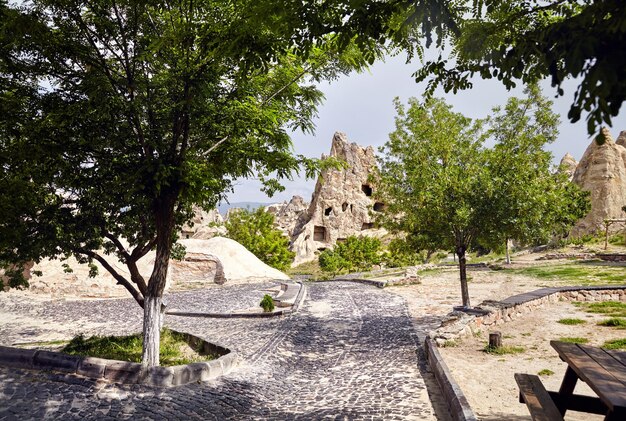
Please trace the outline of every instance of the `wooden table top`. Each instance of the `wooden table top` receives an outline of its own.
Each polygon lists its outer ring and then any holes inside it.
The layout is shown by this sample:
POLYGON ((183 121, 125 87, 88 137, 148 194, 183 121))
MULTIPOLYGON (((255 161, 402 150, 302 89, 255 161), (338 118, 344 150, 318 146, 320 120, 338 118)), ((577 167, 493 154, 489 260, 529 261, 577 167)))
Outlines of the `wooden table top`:
POLYGON ((610 350, 595 347, 556 341, 550 341, 551 345, 559 355, 577 375, 583 381, 592 389, 611 411, 626 411, 626 352, 610 350))

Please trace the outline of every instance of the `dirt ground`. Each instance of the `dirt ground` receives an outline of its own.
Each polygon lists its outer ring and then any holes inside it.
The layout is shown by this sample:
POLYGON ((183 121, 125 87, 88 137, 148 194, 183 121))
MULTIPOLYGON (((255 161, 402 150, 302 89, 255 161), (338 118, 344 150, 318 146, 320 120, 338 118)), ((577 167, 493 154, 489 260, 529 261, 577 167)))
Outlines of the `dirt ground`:
MULTIPOLYGON (((558 390, 567 366, 559 358, 549 344, 550 340, 566 337, 583 337, 589 339, 589 344, 599 346, 608 340, 626 337, 626 331, 595 325, 606 316, 588 313, 568 302, 561 302, 547 305, 531 313, 497 327, 503 336, 503 345, 524 348, 523 352, 516 354, 492 355, 482 351, 488 341, 489 331, 483 331, 480 335, 465 337, 454 346, 440 348, 441 353, 453 376, 465 394, 472 408, 479 419, 487 421, 506 420, 531 420, 526 406, 518 402, 518 391, 514 378, 514 372, 537 374, 542 370, 551 370, 555 374, 540 376, 548 390, 558 390), (581 325, 563 325, 556 321, 563 318, 578 318, 588 322, 581 325)), ((412 315, 421 322, 429 321, 431 328, 437 328, 439 320, 438 315, 451 311, 451 306, 460 304, 460 290, 457 270, 448 270, 442 273, 426 276, 419 285, 395 287, 391 290, 406 298, 412 315)), ((469 273, 470 279, 469 288, 472 305, 477 305, 487 299, 496 300, 547 286, 558 286, 560 282, 540 280, 518 275, 512 275, 497 271, 473 269, 469 273)), ((603 420, 602 416, 572 412, 567 412, 565 420, 603 420)), ((594 396, 593 391, 580 381, 574 392, 594 396)), ((516 260, 518 265, 534 263, 535 255, 516 260)), ((561 264, 567 261, 553 261, 561 264)))

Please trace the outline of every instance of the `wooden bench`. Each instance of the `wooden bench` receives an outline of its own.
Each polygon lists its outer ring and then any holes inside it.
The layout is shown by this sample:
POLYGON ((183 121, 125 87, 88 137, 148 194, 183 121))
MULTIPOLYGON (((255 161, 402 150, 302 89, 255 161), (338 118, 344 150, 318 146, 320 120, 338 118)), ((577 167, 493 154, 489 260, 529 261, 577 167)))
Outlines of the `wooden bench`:
POLYGON ((563 417, 547 390, 545 389, 538 376, 528 374, 516 373, 514 376, 520 390, 520 403, 526 403, 533 421, 563 421, 563 417))

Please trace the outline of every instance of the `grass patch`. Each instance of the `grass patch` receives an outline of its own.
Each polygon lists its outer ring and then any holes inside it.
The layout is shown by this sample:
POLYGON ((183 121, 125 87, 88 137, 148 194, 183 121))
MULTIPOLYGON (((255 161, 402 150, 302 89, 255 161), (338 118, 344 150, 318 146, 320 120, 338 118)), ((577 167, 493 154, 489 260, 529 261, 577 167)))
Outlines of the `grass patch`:
POLYGON ((554 372, 552 370, 548 369, 543 369, 538 372, 539 377, 540 376, 549 376, 554 374, 554 372))
POLYGON ((559 341, 569 343, 580 344, 584 344, 589 342, 590 341, 586 338, 578 337, 563 337, 559 338, 559 341))
POLYGON ((566 325, 574 325, 585 324, 586 322, 585 320, 574 318, 565 318, 557 321, 558 323, 566 325))
POLYGON ((53 340, 51 341, 43 341, 23 343, 15 343, 11 345, 13 346, 23 348, 29 348, 44 347, 42 348, 51 347, 56 347, 67 344, 69 342, 66 340, 53 340))
MULTIPOLYGON (((86 356, 133 362, 141 362, 142 346, 143 342, 141 334, 126 336, 109 336, 105 337, 97 336, 85 339, 83 335, 76 336, 60 351, 71 355, 86 356)), ((201 355, 199 349, 193 350, 186 341, 184 335, 164 328, 161 332, 160 351, 160 365, 169 366, 188 364, 193 362, 210 360, 217 357, 213 355, 201 355)))
POLYGON ((626 338, 624 339, 620 339, 612 340, 605 342, 602 346, 603 348, 611 350, 624 349, 626 349, 626 338))
POLYGON ((497 355, 513 354, 517 354, 525 352, 525 348, 521 347, 513 346, 492 347, 488 345, 483 348, 483 352, 490 354, 497 355))
POLYGON ((592 303, 584 302, 578 305, 587 312, 591 313, 602 314, 612 317, 626 317, 626 303, 622 302, 614 301, 606 301, 602 302, 590 302, 592 303))
POLYGON ((291 267, 284 271, 287 275, 291 276, 298 275, 309 275, 316 279, 320 278, 323 273, 319 265, 317 257, 315 260, 303 263, 295 267, 291 267))
POLYGON ((622 328, 626 328, 626 319, 618 317, 614 317, 605 320, 598 323, 598 325, 602 326, 615 327, 622 328))
POLYGON ((565 281, 566 283, 586 286, 590 285, 609 284, 623 284, 626 278, 626 266, 610 266, 587 263, 576 262, 571 264, 536 266, 515 269, 505 268, 502 270, 512 273, 550 281, 565 281))
POLYGON ((447 340, 443 343, 442 347, 457 347, 460 345, 458 341, 454 340, 447 340))

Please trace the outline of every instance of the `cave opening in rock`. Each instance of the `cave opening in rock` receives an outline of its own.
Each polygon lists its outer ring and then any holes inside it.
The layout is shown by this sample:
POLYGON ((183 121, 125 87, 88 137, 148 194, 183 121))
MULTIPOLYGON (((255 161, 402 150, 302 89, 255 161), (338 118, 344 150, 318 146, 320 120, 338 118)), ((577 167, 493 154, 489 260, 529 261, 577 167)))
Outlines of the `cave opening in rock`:
POLYGON ((333 208, 331 207, 327 207, 329 208, 326 208, 324 212, 325 216, 329 216, 331 213, 333 208))
POLYGON ((326 228, 323 226, 314 226, 314 238, 313 236, 314 241, 326 241, 326 228))
POLYGON ((362 190, 365 195, 369 197, 372 196, 372 190, 371 186, 367 184, 363 184, 362 186, 362 190))
POLYGON ((373 210, 376 212, 383 212, 385 208, 385 204, 381 202, 376 202, 373 206, 373 210))

